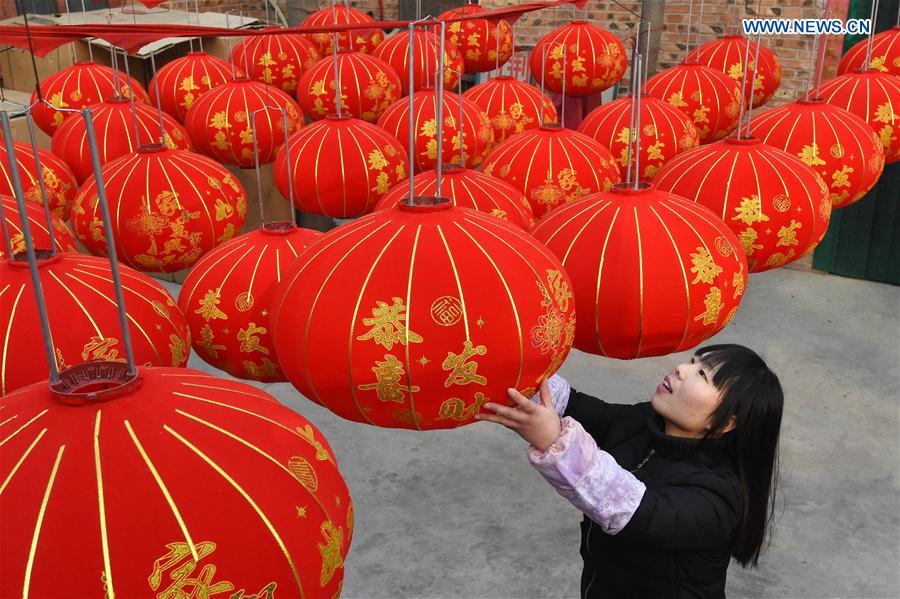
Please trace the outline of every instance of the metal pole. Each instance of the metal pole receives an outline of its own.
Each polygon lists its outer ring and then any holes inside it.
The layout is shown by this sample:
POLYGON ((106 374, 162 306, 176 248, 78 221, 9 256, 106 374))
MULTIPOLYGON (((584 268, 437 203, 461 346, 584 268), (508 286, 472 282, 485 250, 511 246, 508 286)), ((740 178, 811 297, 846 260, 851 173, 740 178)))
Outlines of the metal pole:
POLYGON ((743 122, 745 102, 746 84, 749 56, 750 38, 745 37, 746 42, 744 55, 742 65, 742 78, 740 100, 739 120, 737 129, 738 139, 740 139, 741 131, 741 126, 743 122))
POLYGON ((687 59, 688 51, 689 51, 691 27, 692 23, 692 18, 693 0, 689 0, 689 8, 687 22, 686 35, 685 44, 686 48, 685 59, 687 59))
MULTIPOLYGON (((754 62, 753 76, 751 82, 750 103, 748 108, 747 119, 745 129, 747 138, 750 134, 750 126, 755 97, 755 84, 758 72, 758 65, 760 45, 760 35, 758 32, 757 37, 754 62)), ((741 136, 739 131, 739 133, 739 139, 741 136)))
MULTIPOLYGON (((136 116, 136 110, 134 98, 134 91, 131 84, 130 69, 129 69, 127 52, 123 51, 123 61, 125 65, 127 81, 127 86, 129 90, 129 97, 130 107, 135 137, 135 150, 140 146, 140 134, 138 124, 138 120, 136 116)), ((165 145, 165 135, 163 134, 160 140, 165 145)), ((114 53, 117 54, 117 51, 113 48, 114 53)))
MULTIPOLYGON (((50 239, 52 254, 56 255, 58 252, 51 213, 49 205, 49 200, 44 182, 43 169, 40 159, 31 111, 30 108, 25 113, 31 146, 36 168, 43 208, 50 239)), ((15 160, 14 156, 8 155, 11 161, 15 160)))
POLYGON ((258 201, 261 227, 265 225, 265 218, 263 205, 259 158, 255 117, 256 111, 252 111, 250 114, 250 123, 253 142, 253 147, 254 159, 257 183, 258 201))
MULTIPOLYGON (((187 15, 187 21, 189 24, 190 18, 190 0, 184 0, 185 7, 185 11, 187 15)), ((188 37, 190 52, 193 54, 194 50, 193 37, 188 37)))
POLYGON ((338 117, 342 117, 342 90, 340 80, 338 61, 338 33, 334 32, 333 35, 333 48, 334 46, 333 57, 334 83, 335 87, 335 95, 336 113, 338 117))
POLYGON ((875 26, 877 19, 877 13, 879 4, 879 0, 874 0, 871 11, 870 20, 871 25, 865 58, 865 62, 863 68, 869 70, 871 63, 871 58, 873 47, 875 32, 875 26))
POLYGON ((161 98, 158 80, 156 76, 155 52, 151 52, 150 55, 153 81, 156 94, 157 113, 160 130, 161 141, 165 146, 165 138, 166 134, 163 120, 161 104, 161 98))
MULTIPOLYGON (((200 26, 200 21, 199 0, 194 0, 195 8, 197 19, 197 25, 200 26)), ((202 36, 198 36, 198 42, 201 53, 204 51, 203 44, 203 40, 202 36)), ((230 43, 228 45, 229 57, 230 55, 231 46, 230 43)), ((232 65, 232 70, 233 72, 234 65, 232 65)), ((227 22, 225 27, 228 27, 227 22)))
MULTIPOLYGON (((86 44, 88 48, 90 62, 93 62, 92 44, 87 39, 86 44)), ((85 0, 81 0, 82 15, 86 14, 85 0)), ((65 1, 68 3, 68 0, 65 1)))
POLYGON ((458 123, 457 121, 460 149, 460 167, 465 168, 466 164, 463 119, 463 110, 462 83, 463 69, 457 69, 458 81, 458 123))
POLYGON ((415 162, 415 122, 413 101, 414 95, 414 86, 413 65, 415 52, 414 45, 414 32, 415 24, 409 23, 408 72, 408 89, 409 99, 408 122, 408 151, 409 195, 407 201, 407 205, 412 207, 414 194, 414 183, 413 178, 415 162))
MULTIPOLYGON (((634 102, 636 119, 635 126, 635 139, 634 143, 635 169, 634 186, 633 188, 636 192, 639 188, 640 180, 640 150, 641 128, 641 95, 639 86, 635 86, 634 92, 635 96, 634 102)), ((636 64, 637 78, 639 81, 642 68, 642 55, 638 52, 635 57, 636 64)))
POLYGON ((542 108, 539 112, 539 126, 544 127, 544 113, 543 104, 545 97, 545 83, 546 61, 549 45, 550 44, 544 45, 542 56, 542 64, 540 84, 540 88, 542 108))
POLYGON ((563 54, 562 58, 563 62, 562 75, 562 86, 561 103, 560 126, 565 127, 566 94, 566 80, 567 58, 567 44, 563 43, 563 54))
POLYGON ((296 212, 294 204, 292 168, 291 157, 291 145, 288 136, 288 130, 287 113, 286 109, 282 108, 282 120, 285 139, 284 145, 288 187, 288 200, 290 207, 290 220, 292 225, 296 227, 296 212))
MULTIPOLYGON (((442 174, 443 152, 443 102, 444 80, 444 70, 445 66, 444 59, 445 45, 446 25, 446 21, 441 21, 440 28, 439 52, 438 65, 436 103, 435 111, 437 122, 437 151, 436 188, 435 197, 441 197, 442 174)), ((460 131, 462 126, 459 122, 457 126, 460 131)))

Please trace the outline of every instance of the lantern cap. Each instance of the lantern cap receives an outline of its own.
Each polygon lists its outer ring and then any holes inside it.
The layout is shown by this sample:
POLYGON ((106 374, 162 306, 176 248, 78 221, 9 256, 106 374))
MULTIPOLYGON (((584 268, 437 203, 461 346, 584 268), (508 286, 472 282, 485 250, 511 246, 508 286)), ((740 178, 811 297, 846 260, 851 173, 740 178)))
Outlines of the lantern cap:
POLYGON ((577 19, 579 20, 574 20, 570 22, 570 25, 585 25, 589 24, 588 21, 581 19, 577 19))
POLYGON ((746 136, 738 137, 735 135, 731 135, 722 140, 727 144, 731 145, 746 146, 753 146, 758 145, 762 143, 759 138, 752 136, 746 136))
POLYGON ((264 223, 260 226, 259 231, 264 234, 276 236, 283 236, 288 234, 296 228, 290 221, 273 221, 271 222, 264 223))
POLYGON ((168 147, 163 144, 159 143, 153 143, 151 144, 145 144, 138 147, 135 153, 144 154, 160 153, 168 151, 168 147))
POLYGON ((558 132, 562 132, 565 128, 558 124, 547 123, 538 127, 539 130, 545 131, 558 132))
POLYGON ((139 369, 130 374, 128 364, 124 362, 100 361, 92 361, 75 365, 59 373, 60 381, 49 386, 54 398, 62 403, 75 406, 86 406, 118 398, 133 392, 139 387, 141 379, 139 369))
POLYGON ((683 66, 698 67, 705 66, 700 63, 698 59, 685 57, 685 59, 681 62, 679 66, 683 66))
POLYGON ((823 96, 815 96, 813 97, 797 99, 796 103, 804 105, 819 105, 825 103, 823 96))
MULTIPOLYGON (((398 208, 404 211, 423 213, 424 212, 433 212, 445 210, 451 208, 453 204, 450 199, 445 197, 425 196, 416 196, 411 199, 410 205, 403 200, 398 204, 398 208)), ((409 200, 409 198, 404 199, 409 200)))
POLYGON ((442 163, 442 174, 446 175, 451 174, 458 174, 467 169, 463 165, 453 162, 455 163, 442 163))
POLYGON ((335 121, 346 121, 352 119, 352 115, 347 114, 343 114, 339 115, 333 113, 326 116, 326 120, 335 121))
MULTIPOLYGON (((58 262, 62 258, 62 253, 55 253, 51 250, 47 249, 35 249, 35 254, 38 268, 42 268, 48 265, 58 262)), ((8 265, 13 268, 23 269, 28 269, 29 267, 27 255, 25 251, 21 251, 6 260, 8 265)))
POLYGON ((629 184, 625 182, 618 182, 613 185, 610 191, 617 194, 628 195, 638 195, 651 192, 653 191, 654 187, 650 182, 645 181, 641 181, 637 184, 639 189, 634 189, 634 183, 629 184))
POLYGON ((499 75, 489 80, 492 81, 503 81, 514 80, 515 78, 511 75, 499 75))
POLYGON ((121 104, 130 103, 131 100, 127 97, 119 95, 115 95, 108 98, 103 102, 111 104, 121 104))

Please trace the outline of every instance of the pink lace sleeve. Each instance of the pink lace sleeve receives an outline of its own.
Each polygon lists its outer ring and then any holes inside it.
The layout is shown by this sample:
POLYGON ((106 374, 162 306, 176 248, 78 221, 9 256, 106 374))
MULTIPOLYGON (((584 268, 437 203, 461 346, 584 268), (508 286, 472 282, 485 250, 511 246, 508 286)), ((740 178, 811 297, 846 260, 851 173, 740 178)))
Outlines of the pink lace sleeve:
POLYGON ((559 493, 600 526, 605 533, 614 535, 623 529, 639 506, 646 488, 644 484, 629 472, 621 467, 610 454, 598 448, 593 439, 578 422, 569 417, 562 419, 562 431, 557 440, 544 453, 530 445, 528 452, 529 461, 559 493))
MULTIPOLYGON (((571 388, 569 384, 565 379, 558 375, 553 375, 548 381, 553 405, 558 415, 562 417, 566 409, 568 402, 571 388)), ((540 396, 539 392, 531 397, 531 402, 540 403, 540 396)))

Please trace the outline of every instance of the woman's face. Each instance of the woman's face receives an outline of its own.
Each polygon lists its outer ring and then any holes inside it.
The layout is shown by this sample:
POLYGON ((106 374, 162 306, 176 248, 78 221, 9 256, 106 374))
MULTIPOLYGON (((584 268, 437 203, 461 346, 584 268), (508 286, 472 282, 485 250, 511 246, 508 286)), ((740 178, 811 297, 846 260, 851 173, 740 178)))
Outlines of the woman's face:
MULTIPOLYGON (((699 438, 706 434, 711 423, 711 415, 720 403, 720 392, 712 383, 713 371, 695 356, 691 356, 688 361, 678 364, 659 384, 651 399, 652 408, 666 421, 666 433, 673 436, 699 438)), ((729 431, 733 424, 729 424, 723 432, 729 431)))

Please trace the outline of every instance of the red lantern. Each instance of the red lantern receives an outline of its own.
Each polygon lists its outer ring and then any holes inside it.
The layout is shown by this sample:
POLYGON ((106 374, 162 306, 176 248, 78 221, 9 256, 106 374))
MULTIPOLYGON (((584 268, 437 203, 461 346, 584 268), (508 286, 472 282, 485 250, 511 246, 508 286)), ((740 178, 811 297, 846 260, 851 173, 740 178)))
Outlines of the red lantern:
POLYGON ((292 185, 288 184, 287 153, 283 147, 279 152, 274 165, 273 174, 276 186, 285 198, 293 198, 294 206, 305 212, 338 218, 352 218, 371 212, 378 200, 394 185, 407 177, 407 160, 404 148, 395 138, 379 127, 358 119, 332 115, 301 130, 289 138, 288 147, 290 152, 292 185))
MULTIPOLYGON (((413 69, 414 91, 433 86, 439 66, 438 58, 440 50, 439 36, 429 31, 417 29, 413 33, 414 56, 413 69)), ((404 96, 409 93, 409 31, 401 31, 389 37, 374 50, 373 55, 388 63, 395 71, 399 78, 404 96)), ((463 62, 456 47, 451 43, 445 43, 444 60, 444 88, 454 88, 458 81, 458 71, 463 70, 463 62)))
POLYGON ((499 143, 514 134, 539 127, 541 123, 549 125, 558 123, 556 109, 549 97, 541 93, 539 89, 510 76, 501 76, 474 86, 463 93, 463 98, 470 100, 481 108, 489 117, 494 133, 495 143, 499 143), (543 121, 540 115, 543 111, 543 121))
POLYGON ((724 137, 737 126, 741 99, 740 85, 721 72, 701 64, 685 62, 679 65, 666 69, 650 78, 646 83, 645 92, 682 110, 692 121, 697 129, 701 143, 708 143, 724 137))
POLYGON ((291 262, 322 234, 316 231, 294 227, 289 222, 267 223, 258 230, 240 236, 219 246, 203 256, 189 273, 182 286, 178 302, 190 325, 194 349, 203 360, 235 377, 268 382, 287 381, 278 365, 270 333, 269 315, 272 311, 275 289, 291 262))
MULTIPOLYGON (((415 171, 420 172, 436 167, 438 161, 463 163, 463 152, 465 166, 471 168, 481 164, 493 144, 493 131, 488 116, 475 104, 451 92, 444 92, 442 101, 443 127, 442 146, 439 157, 436 118, 437 95, 434 89, 426 88, 415 93, 412 101, 415 118, 415 171), (462 105, 462 117, 460 126, 460 101, 462 105)), ((378 125, 396 137, 408 153, 409 133, 409 98, 404 98, 387 109, 378 121, 378 125)))
POLYGON ((232 49, 230 58, 232 63, 242 68, 249 78, 265 84, 274 86, 284 91, 293 93, 303 73, 322 58, 314 44, 300 35, 290 34, 274 34, 246 37, 232 49))
POLYGON ((547 34, 536 43, 530 57, 530 69, 536 81, 544 80, 544 86, 549 90, 571 96, 586 96, 609 88, 623 77, 626 67, 625 47, 612 33, 585 21, 574 21, 547 34))
MULTIPOLYGON (((368 30, 355 30, 338 33, 338 51, 356 51, 368 54, 372 53, 377 45, 384 41, 384 32, 377 28, 377 21, 366 13, 342 4, 335 4, 330 7, 321 9, 311 13, 303 22, 303 26, 312 28, 340 24, 374 23, 376 28, 368 30)), ((333 33, 324 33, 303 34, 305 38, 313 43, 321 56, 326 57, 333 53, 333 33)))
MULTIPOLYGON (((641 179, 650 180, 664 163, 678 153, 699 146, 698 133, 691 120, 680 110, 654 97, 644 94, 640 106, 641 141, 640 164, 642 168, 641 179)), ((630 134, 630 119, 632 102, 630 97, 623 97, 600 106, 587 115, 579 127, 579 131, 591 137, 610 150, 617 159, 619 166, 624 169, 628 166, 628 149, 630 134)))
MULTIPOLYGON (((90 106, 92 114, 101 165, 133 152, 144 144, 162 143, 171 148, 180 149, 191 149, 191 142, 185 129, 172 117, 142 104, 135 104, 132 116, 130 100, 117 99, 90 106), (164 139, 160 138, 160 117, 165 131, 164 139)), ((71 169, 80 184, 94 174, 88 146, 85 120, 80 116, 66 120, 59 128, 51 140, 51 148, 54 154, 62 158, 71 169)))
MULTIPOLYGON (((399 98, 401 85, 395 71, 386 63, 379 58, 358 52, 340 51, 337 56, 342 102, 342 113, 374 123, 383 112, 399 98)), ((298 101, 304 113, 312 120, 318 120, 336 112, 334 81, 334 56, 329 56, 315 65, 304 74, 300 81, 297 92, 298 101)))
POLYGON ((477 4, 467 4, 461 7, 449 10, 439 15, 437 19, 446 21, 446 39, 458 48, 461 55, 465 73, 477 73, 490 71, 498 68, 509 60, 513 52, 513 29, 505 20, 493 21, 486 19, 454 20, 463 16, 486 12, 485 8, 477 4))
POLYGON ((539 218, 558 205, 595 192, 609 190, 620 178, 620 173, 611 152, 588 136, 565 128, 544 126, 514 136, 496 147, 486 159, 483 171, 509 183, 522 192, 529 201, 535 218, 539 218))
MULTIPOLYGON (((133 92, 135 101, 146 104, 150 101, 147 93, 136 79, 127 77, 123 72, 115 73, 111 68, 91 62, 73 64, 41 80, 41 91, 43 96, 53 107, 77 110, 105 101, 117 93, 128 99, 133 92), (118 90, 116 83, 118 78, 118 90)), ((47 134, 53 136, 57 128, 70 113, 60 112, 43 103, 34 105, 32 113, 36 124, 47 134)), ((35 104, 38 98, 36 90, 31 96, 31 104, 35 104)))
MULTIPOLYGON (((879 72, 900 76, 900 26, 895 26, 894 28, 875 34, 873 39, 871 60, 868 67, 879 72)), ((837 73, 841 75, 853 72, 856 68, 863 68, 867 51, 868 37, 861 40, 843 55, 839 65, 837 73)))
MULTIPOLYGON (((106 165, 101 171, 111 214, 115 216, 112 225, 117 254, 120 260, 139 270, 155 272, 175 272, 191 266, 207 251, 238 234, 243 226, 246 212, 246 195, 241 185, 229 171, 210 159, 195 153, 155 145, 141 147, 138 151, 106 165)), ((73 207, 71 222, 78 239, 92 254, 105 256, 107 249, 95 180, 93 176, 81 189, 73 207)))
POLYGON ((342 417, 379 426, 419 429, 451 428, 470 423, 485 401, 505 402, 510 386, 532 394, 541 379, 554 373, 568 354, 575 324, 569 281, 558 260, 518 227, 473 210, 452 206, 446 198, 413 207, 401 206, 368 215, 325 234, 296 261, 285 278, 282 301, 276 306, 275 343, 282 369, 297 389, 342 417))
POLYGON ((234 69, 234 77, 243 77, 243 72, 226 61, 202 52, 192 52, 167 64, 159 69, 149 86, 150 100, 155 107, 157 103, 157 84, 159 89, 159 101, 162 109, 183 123, 188 110, 196 99, 208 90, 227 83, 232 80, 232 69, 234 69))
MULTIPOLYGON (((449 199, 453 205, 477 210, 508 221, 526 229, 531 227, 534 220, 530 206, 521 192, 511 185, 497 178, 471 169, 463 168, 456 164, 443 166, 442 175, 441 197, 449 199)), ((436 170, 428 170, 414 177, 414 197, 429 197, 437 195, 436 180, 436 170)), ((392 208, 409 196, 409 182, 398 184, 379 201, 376 210, 382 210, 392 208)))
POLYGON ((260 164, 273 161, 278 150, 288 136, 302 126, 303 118, 299 108, 292 98, 278 88, 242 78, 210 90, 195 101, 185 118, 185 124, 198 151, 223 163, 244 167, 251 167, 255 165, 253 146, 253 130, 251 126, 251 113, 255 119, 257 147, 260 164), (284 133, 283 114, 279 108, 286 111, 288 132, 284 133))
POLYGON ((884 152, 879 139, 866 122, 851 113, 818 99, 798 101, 765 111, 753 117, 749 133, 766 143, 799 158, 817 172, 829 187, 832 207, 843 207, 859 200, 874 186, 883 171, 884 163, 884 152))
MULTIPOLYGON (((10 236, 10 244, 14 255, 24 253, 26 248, 20 222, 21 217, 16 199, 5 195, 0 195, 0 203, 2 203, 2 213, 6 221, 10 236)), ((50 249, 50 235, 44 210, 41 206, 28 202, 26 206, 26 216, 28 220, 36 249, 50 249)), ((54 214, 51 214, 52 226, 57 249, 61 252, 77 252, 74 237, 63 220, 54 214)), ((5 237, 0 229, 0 259, 4 259, 6 254, 5 237)))
POLYGON ((831 212, 831 204, 825 183, 814 170, 798 158, 753 138, 728 137, 720 142, 679 154, 666 163, 653 180, 656 187, 700 203, 713 211, 735 232, 747 257, 750 272, 760 272, 792 262, 814 249, 826 232, 831 212))
MULTIPOLYGON (((125 360, 109 260, 73 253, 61 253, 49 258, 49 252, 40 252, 38 264, 42 287, 48 309, 52 341, 58 367, 62 369, 83 362, 95 360, 125 360)), ((0 274, 5 290, 0 296, 0 322, 4 322, 4 334, 0 338, 0 395, 48 378, 49 369, 45 359, 33 288, 27 261, 0 261, 0 274)), ((135 361, 140 364, 178 366, 186 364, 190 350, 190 336, 186 320, 168 293, 158 282, 127 267, 121 267, 120 271, 135 361)))
POLYGON ((586 352, 624 359, 663 355, 692 348, 724 328, 736 313, 747 281, 747 263, 738 240, 729 228, 710 210, 676 195, 657 190, 645 183, 638 191, 619 185, 611 191, 598 193, 560 207, 538 223, 531 234, 559 257, 571 278, 578 317, 574 346, 586 352))
POLYGON ((885 163, 891 163, 900 160, 900 78, 873 70, 857 71, 830 79, 819 86, 816 94, 830 104, 846 110, 865 120, 876 131, 884 149, 885 163))
POLYGON ((4 419, 14 418, 0 458, 0 466, 8 476, 1 499, 0 556, 4 565, 0 594, 59 599, 66 597, 303 597, 331 597, 339 594, 353 527, 353 504, 326 439, 311 423, 264 392, 241 382, 213 377, 195 370, 139 367, 135 378, 126 374, 124 365, 101 362, 84 365, 65 375, 62 384, 50 389, 45 381, 4 398, 4 419), (83 389, 92 383, 101 390, 83 389))
POLYGON ((753 97, 753 106, 758 107, 768 102, 779 88, 781 80, 781 66, 773 51, 759 44, 758 58, 759 65, 755 65, 758 44, 740 35, 731 35, 707 42, 690 52, 686 58, 686 62, 697 62, 725 74, 740 86, 744 78, 742 65, 748 43, 749 46, 748 70, 744 89, 745 105, 749 106, 751 93, 753 97), (754 68, 757 77, 753 80, 754 68))
MULTIPOLYGON (((40 160, 43 184, 53 212, 62 219, 68 219, 70 207, 78 186, 75 176, 63 160, 43 148, 38 148, 38 156, 40 160)), ((34 203, 42 203, 42 198, 37 166, 31 145, 20 142, 14 142, 14 153, 25 198, 34 203)), ((14 195, 11 177, 8 171, 8 158, 5 146, 0 140, 0 195, 14 195)))

